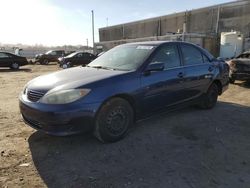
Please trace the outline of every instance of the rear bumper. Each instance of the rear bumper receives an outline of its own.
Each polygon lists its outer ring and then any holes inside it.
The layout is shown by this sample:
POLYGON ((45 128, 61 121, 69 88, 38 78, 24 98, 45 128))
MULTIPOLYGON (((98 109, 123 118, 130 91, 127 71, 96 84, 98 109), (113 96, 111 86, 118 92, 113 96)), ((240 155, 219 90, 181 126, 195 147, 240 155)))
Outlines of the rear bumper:
POLYGON ((20 97, 19 102, 20 111, 25 122, 27 124, 31 127, 51 135, 62 136, 70 135, 90 131, 93 129, 95 116, 98 109, 101 104, 97 103, 93 104, 63 105, 48 105, 37 103, 33 103, 25 101, 20 97))

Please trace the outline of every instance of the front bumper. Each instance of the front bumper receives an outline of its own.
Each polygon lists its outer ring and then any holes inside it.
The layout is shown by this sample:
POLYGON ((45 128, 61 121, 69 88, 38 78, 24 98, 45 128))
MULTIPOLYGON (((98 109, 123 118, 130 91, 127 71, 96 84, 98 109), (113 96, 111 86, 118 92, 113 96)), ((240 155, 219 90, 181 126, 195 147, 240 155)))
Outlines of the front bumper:
POLYGON ((70 135, 90 131, 94 128, 94 121, 96 113, 101 104, 100 103, 86 104, 75 103, 62 105, 54 105, 42 104, 38 102, 36 103, 27 101, 20 95, 19 102, 20 111, 25 122, 27 124, 33 128, 41 131, 51 135, 62 136, 70 135))

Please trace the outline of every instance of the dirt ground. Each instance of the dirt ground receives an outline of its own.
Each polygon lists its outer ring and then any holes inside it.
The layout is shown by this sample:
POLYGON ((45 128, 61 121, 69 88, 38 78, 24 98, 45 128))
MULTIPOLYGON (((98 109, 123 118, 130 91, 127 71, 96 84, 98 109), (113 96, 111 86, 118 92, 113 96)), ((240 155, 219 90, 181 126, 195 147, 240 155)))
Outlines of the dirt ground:
POLYGON ((0 187, 56 187, 81 187, 85 188, 96 187, 110 188, 115 187, 133 188, 137 187, 190 188, 250 188, 250 84, 239 82, 232 86, 219 98, 219 102, 213 110, 201 110, 191 107, 174 112, 158 115, 146 120, 137 123, 126 138, 115 144, 102 144, 90 135, 82 135, 66 137, 52 137, 35 131, 24 124, 20 116, 18 105, 18 96, 27 82, 39 75, 58 70, 56 65, 43 66, 39 65, 29 65, 16 72, 0 68, 0 187))

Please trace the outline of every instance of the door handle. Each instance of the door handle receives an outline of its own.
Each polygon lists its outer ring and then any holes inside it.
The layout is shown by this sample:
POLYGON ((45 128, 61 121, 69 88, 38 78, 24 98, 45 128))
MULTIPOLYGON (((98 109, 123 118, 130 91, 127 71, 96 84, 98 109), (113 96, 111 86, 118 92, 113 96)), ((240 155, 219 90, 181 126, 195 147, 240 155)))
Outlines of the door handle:
POLYGON ((178 75, 179 78, 183 78, 184 77, 184 73, 182 72, 181 71, 178 75))

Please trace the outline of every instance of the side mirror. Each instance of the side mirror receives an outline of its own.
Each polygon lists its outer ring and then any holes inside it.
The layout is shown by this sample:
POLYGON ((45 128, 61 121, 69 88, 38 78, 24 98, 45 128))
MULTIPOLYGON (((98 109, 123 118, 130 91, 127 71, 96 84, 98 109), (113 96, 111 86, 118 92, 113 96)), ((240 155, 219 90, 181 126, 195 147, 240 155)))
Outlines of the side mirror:
POLYGON ((147 68, 146 67, 146 72, 161 71, 165 70, 164 69, 164 63, 160 62, 155 62, 157 63, 153 63, 149 64, 147 68))

